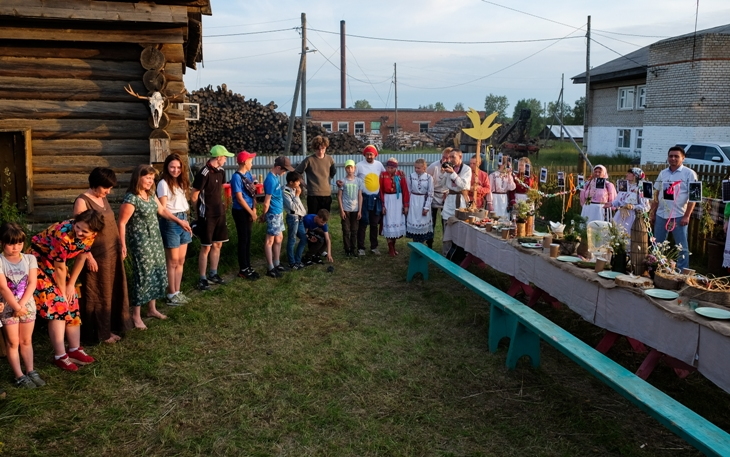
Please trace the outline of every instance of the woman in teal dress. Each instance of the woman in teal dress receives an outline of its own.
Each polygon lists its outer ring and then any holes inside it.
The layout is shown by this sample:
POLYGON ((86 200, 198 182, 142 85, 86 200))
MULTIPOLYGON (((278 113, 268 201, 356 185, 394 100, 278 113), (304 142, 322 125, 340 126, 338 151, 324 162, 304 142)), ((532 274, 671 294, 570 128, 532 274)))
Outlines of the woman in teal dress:
POLYGON ((176 223, 188 232, 193 233, 187 221, 179 219, 161 205, 154 192, 156 171, 151 165, 139 165, 133 172, 128 189, 120 209, 118 225, 122 248, 122 257, 126 258, 127 253, 131 255, 132 267, 132 285, 130 296, 130 304, 133 308, 133 320, 135 328, 147 329, 141 318, 141 306, 146 303, 148 307, 147 316, 162 319, 168 318, 156 309, 156 299, 164 297, 168 283, 165 256, 157 215, 176 223))

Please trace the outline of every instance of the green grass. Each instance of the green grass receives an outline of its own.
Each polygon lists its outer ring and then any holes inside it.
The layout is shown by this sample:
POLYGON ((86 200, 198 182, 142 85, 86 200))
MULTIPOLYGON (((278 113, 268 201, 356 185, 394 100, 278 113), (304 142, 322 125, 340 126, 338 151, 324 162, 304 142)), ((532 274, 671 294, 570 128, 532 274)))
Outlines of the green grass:
MULTIPOLYGON (((335 271, 331 274, 321 265, 290 273, 278 281, 268 278, 252 283, 238 279, 204 294, 190 293, 195 303, 168 310, 170 320, 148 322, 148 332, 131 331, 119 344, 86 348, 100 361, 71 374, 50 366, 50 346, 42 331, 35 338, 37 368, 49 383, 42 389, 23 391, 8 387, 8 399, 0 403, 2 455, 57 456, 274 456, 571 456, 604 455, 653 456, 700 455, 688 445, 549 346, 544 345, 541 368, 533 369, 523 360, 513 372, 505 368, 505 348, 492 355, 487 351, 488 305, 432 267, 429 281, 405 282, 408 251, 403 240, 398 242, 400 257, 343 258, 339 221, 333 220, 331 230, 334 239, 335 271)), ((730 430, 730 396, 697 374, 680 381, 668 367, 659 366, 649 381, 726 430, 730 430)), ((603 333, 567 309, 555 310, 539 304, 541 313, 594 346, 603 333)), ((622 342, 609 355, 634 371, 642 360, 622 342)), ((487 269, 475 274, 505 290, 509 278, 487 269)), ((224 270, 231 273, 236 270, 233 241, 224 248, 224 270)), ((195 274, 195 258, 186 264, 186 285, 195 274)), ((260 244, 256 244, 256 267, 261 269, 260 244)), ((10 369, 3 363, 0 372, 9 381, 10 369)), ((262 226, 256 225, 255 243, 260 243, 262 226)))

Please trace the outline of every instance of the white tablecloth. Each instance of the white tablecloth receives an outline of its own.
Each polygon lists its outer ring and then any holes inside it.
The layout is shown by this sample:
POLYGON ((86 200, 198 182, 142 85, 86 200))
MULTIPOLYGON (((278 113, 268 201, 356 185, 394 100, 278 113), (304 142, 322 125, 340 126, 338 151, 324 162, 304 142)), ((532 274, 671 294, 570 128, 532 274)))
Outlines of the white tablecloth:
POLYGON ((681 306, 677 300, 667 301, 651 299, 638 290, 632 290, 616 286, 614 281, 601 278, 594 272, 552 259, 540 249, 525 249, 515 241, 506 241, 497 236, 461 222, 445 225, 444 240, 453 242, 498 271, 514 277, 521 282, 538 287, 569 307, 587 321, 607 330, 636 339, 657 350, 695 367, 706 377, 725 391, 730 391, 730 323, 723 321, 713 321, 702 317, 685 307, 681 306))

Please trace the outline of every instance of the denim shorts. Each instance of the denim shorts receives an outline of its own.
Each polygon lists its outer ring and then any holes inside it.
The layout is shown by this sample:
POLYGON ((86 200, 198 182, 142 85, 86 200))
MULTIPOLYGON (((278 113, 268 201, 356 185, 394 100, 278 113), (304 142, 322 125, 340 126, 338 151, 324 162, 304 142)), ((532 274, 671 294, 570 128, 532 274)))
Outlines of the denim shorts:
MULTIPOLYGON (((159 222, 164 248, 169 249, 177 248, 182 245, 189 244, 192 240, 190 233, 186 232, 180 225, 173 221, 162 218, 160 217, 159 222)), ((187 215, 183 212, 173 214, 180 220, 187 220, 187 215)))
POLYGON ((274 236, 280 235, 285 229, 283 213, 278 214, 266 213, 267 229, 267 235, 274 236))

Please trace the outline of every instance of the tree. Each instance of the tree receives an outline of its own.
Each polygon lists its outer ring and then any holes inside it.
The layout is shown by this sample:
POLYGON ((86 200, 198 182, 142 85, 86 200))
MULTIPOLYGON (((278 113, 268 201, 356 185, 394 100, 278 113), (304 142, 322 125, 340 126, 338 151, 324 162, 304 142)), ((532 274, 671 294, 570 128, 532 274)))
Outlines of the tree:
POLYGON ((365 99, 361 99, 363 100, 359 100, 355 101, 354 105, 354 109, 372 109, 372 107, 369 102, 365 99))
POLYGON ((434 110, 437 111, 447 111, 446 107, 445 106, 442 102, 436 102, 434 106, 434 110))
MULTIPOLYGON (((557 124, 557 121, 555 121, 555 114, 559 119, 561 115, 561 109, 560 105, 556 102, 549 102, 548 104, 546 116, 546 122, 548 125, 553 124, 557 124)), ((563 117, 562 121, 564 125, 574 125, 573 108, 569 104, 562 102, 562 113, 563 117)))
POLYGON ((459 102, 455 104, 453 111, 465 111, 463 103, 459 102))
POLYGON ((495 112, 499 113, 496 119, 502 121, 506 120, 506 111, 509 106, 508 98, 505 96, 499 96, 491 93, 486 96, 485 103, 485 110, 487 115, 495 112))
POLYGON ((545 124, 543 117, 543 103, 536 99, 532 98, 530 99, 522 99, 518 101, 514 108, 513 119, 518 119, 522 109, 528 109, 531 111, 529 136, 534 137, 538 137, 542 130, 545 124))
POLYGON ((573 125, 584 125, 585 103, 585 96, 579 98, 579 99, 575 101, 575 105, 573 109, 573 125))

